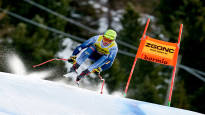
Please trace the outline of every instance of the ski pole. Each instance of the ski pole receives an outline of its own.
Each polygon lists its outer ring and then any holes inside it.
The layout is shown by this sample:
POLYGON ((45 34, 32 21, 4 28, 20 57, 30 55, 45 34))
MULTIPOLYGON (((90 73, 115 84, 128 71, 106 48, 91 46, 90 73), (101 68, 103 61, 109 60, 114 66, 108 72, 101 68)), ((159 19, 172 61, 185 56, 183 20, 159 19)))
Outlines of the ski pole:
POLYGON ((62 59, 64 58, 60 59, 54 58, 55 59, 51 59, 39 64, 31 66, 33 67, 33 68, 41 66, 49 62, 56 60, 60 60, 67 61, 69 59, 62 59))
POLYGON ((101 89, 101 92, 99 93, 103 94, 103 88, 105 81, 99 73, 98 75, 99 79, 103 81, 101 89))

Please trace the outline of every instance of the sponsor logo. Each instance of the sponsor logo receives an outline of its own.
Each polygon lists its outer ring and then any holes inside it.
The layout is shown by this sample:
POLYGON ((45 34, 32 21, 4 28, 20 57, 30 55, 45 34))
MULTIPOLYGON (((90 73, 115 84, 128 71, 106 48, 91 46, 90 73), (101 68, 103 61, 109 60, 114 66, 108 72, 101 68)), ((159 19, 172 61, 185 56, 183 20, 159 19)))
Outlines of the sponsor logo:
POLYGON ((91 54, 87 51, 85 51, 86 56, 87 55, 89 55, 91 54))
POLYGON ((158 59, 153 57, 149 57, 146 55, 144 55, 144 59, 150 61, 158 63, 167 64, 168 64, 168 61, 164 59, 158 59))
POLYGON ((159 50, 160 51, 164 51, 170 53, 174 53, 174 49, 165 47, 163 46, 158 45, 149 43, 145 43, 147 44, 144 46, 148 47, 159 50))

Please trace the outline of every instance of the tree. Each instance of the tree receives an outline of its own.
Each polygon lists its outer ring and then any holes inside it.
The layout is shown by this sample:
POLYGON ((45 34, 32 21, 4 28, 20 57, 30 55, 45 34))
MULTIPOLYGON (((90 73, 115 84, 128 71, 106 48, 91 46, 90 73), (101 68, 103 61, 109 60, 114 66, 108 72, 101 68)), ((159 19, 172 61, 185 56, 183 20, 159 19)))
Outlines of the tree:
MULTIPOLYGON (((138 47, 142 33, 143 30, 141 25, 140 25, 138 20, 140 17, 138 12, 136 12, 131 4, 128 4, 127 9, 126 7, 125 12, 121 20, 121 25, 122 23, 123 29, 119 32, 119 36, 118 39, 128 43, 132 45, 136 46, 136 48, 138 47)), ((122 56, 124 55, 119 55, 119 57, 121 61, 121 63, 127 63, 129 63, 125 65, 125 69, 127 66, 127 68, 131 66, 132 65, 132 61, 129 61, 127 62, 127 58, 131 58, 132 57, 122 56)), ((123 49, 124 51, 128 51, 135 54, 136 52, 137 51, 128 49, 125 47, 119 45, 119 49, 123 49)), ((127 69, 130 70, 130 69, 131 68, 127 69)))
MULTIPOLYGON (((10 39, 11 42, 6 42, 7 46, 13 47, 21 56, 25 60, 28 65, 27 67, 33 67, 30 65, 33 65, 41 62, 45 60, 53 58, 60 49, 59 45, 62 38, 62 36, 53 33, 46 30, 23 22, 21 21, 8 15, 5 17, 0 21, 7 22, 6 24, 15 27, 12 32, 3 37, 10 39)), ((60 18, 41 10, 23 1, 18 2, 10 0, 11 1, 3 1, 2 5, 4 9, 8 9, 10 11, 27 18, 31 19, 37 23, 53 27, 63 31, 66 26, 67 22, 64 20, 60 19, 60 18)), ((66 14, 68 10, 69 6, 69 0, 63 0, 59 1, 59 0, 47 3, 48 2, 40 0, 39 3, 54 10, 59 13, 66 14)), ((63 67, 62 63, 60 63, 60 70, 65 70, 61 67, 63 67)), ((52 64, 48 65, 54 68, 54 64, 50 63, 52 64)), ((49 67, 45 66, 43 67, 49 67)), ((63 72, 60 73, 63 74, 63 72)))
MULTIPOLYGON (((135 99, 145 101, 162 104, 165 96, 166 94, 167 84, 164 79, 166 79, 169 75, 170 74, 165 74, 161 75, 158 73, 166 72, 168 69, 159 64, 156 64, 142 60, 138 59, 134 72, 132 76, 132 81, 131 79, 127 97, 135 99)), ((138 12, 136 12, 134 7, 130 4, 129 4, 125 11, 125 12, 121 20, 121 21, 123 28, 119 33, 119 39, 135 46, 138 47, 140 42, 140 38, 144 29, 144 25, 142 26, 139 22, 139 20, 140 16, 138 12)), ((126 77, 125 81, 120 81, 123 83, 121 84, 126 84, 133 62, 133 58, 121 55, 118 56, 120 62, 124 65, 120 67, 125 68, 127 77, 126 77)), ((121 49, 126 50, 133 53, 137 53, 137 51, 125 49, 124 47, 120 46, 119 46, 121 49)))
MULTIPOLYGON (((199 53, 198 54, 199 48, 201 52, 205 50, 205 38, 204 40, 205 24, 204 20, 205 14, 204 9, 205 1, 197 0, 161 0, 156 13, 155 14, 163 28, 165 28, 163 30, 167 37, 170 38, 170 41, 175 42, 177 41, 178 31, 179 26, 182 22, 184 26, 182 37, 180 52, 181 55, 182 53, 182 58, 181 63, 184 65, 201 70, 201 71, 205 71, 205 62, 204 64, 205 54, 203 53, 199 53)), ((183 70, 179 70, 179 81, 176 83, 184 83, 184 87, 186 91, 181 90, 181 92, 179 93, 186 92, 186 97, 188 98, 190 106, 186 106, 186 109, 194 110, 200 112, 205 113, 204 109, 200 109, 205 107, 205 105, 202 100, 197 100, 199 99, 195 97, 200 97, 205 94, 204 93, 204 92, 199 93, 205 86, 203 82, 198 79, 194 76, 190 74, 183 70), (194 97, 196 98, 191 98, 194 97)), ((180 105, 179 101, 173 103, 173 105, 178 106, 180 105)), ((173 96, 173 98, 177 98, 175 97, 173 96)))

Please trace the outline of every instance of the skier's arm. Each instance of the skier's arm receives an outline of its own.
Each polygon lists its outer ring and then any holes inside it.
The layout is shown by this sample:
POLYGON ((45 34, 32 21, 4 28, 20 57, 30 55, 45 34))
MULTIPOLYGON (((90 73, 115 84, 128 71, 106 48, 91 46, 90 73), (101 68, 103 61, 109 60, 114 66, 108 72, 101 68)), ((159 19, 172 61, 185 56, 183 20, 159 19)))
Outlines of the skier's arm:
POLYGON ((74 56, 78 54, 81 50, 88 47, 93 44, 94 44, 98 37, 99 36, 93 36, 95 37, 91 37, 91 38, 87 40, 83 43, 77 47, 75 49, 72 54, 74 56))
POLYGON ((110 50, 110 54, 107 59, 105 63, 101 68, 102 70, 100 71, 103 71, 109 69, 112 65, 114 61, 118 51, 118 49, 116 46, 115 48, 110 50))

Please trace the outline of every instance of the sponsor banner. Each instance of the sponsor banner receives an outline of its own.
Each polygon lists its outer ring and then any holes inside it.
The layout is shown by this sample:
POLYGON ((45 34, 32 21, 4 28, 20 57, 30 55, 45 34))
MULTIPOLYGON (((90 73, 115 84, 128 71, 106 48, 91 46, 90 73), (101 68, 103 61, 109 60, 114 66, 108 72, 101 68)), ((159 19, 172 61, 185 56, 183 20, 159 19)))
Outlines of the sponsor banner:
POLYGON ((174 66, 176 63, 176 59, 178 54, 178 50, 177 43, 172 43, 159 40, 151 38, 152 37, 146 36, 146 38, 141 40, 141 42, 137 53, 137 57, 145 60, 150 61, 157 63, 161 63, 162 64, 174 66))

